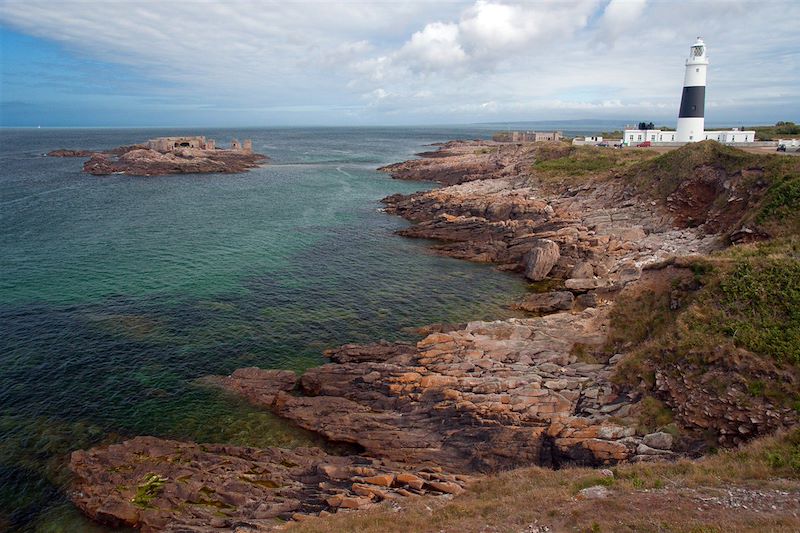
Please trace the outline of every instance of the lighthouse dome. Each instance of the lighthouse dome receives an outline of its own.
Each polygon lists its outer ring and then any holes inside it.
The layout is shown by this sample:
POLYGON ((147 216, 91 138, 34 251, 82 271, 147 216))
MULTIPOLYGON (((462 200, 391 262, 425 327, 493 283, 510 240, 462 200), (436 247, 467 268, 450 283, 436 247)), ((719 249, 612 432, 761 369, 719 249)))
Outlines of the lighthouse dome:
POLYGON ((687 64, 707 64, 708 62, 706 54, 706 46, 702 38, 698 37, 694 44, 691 45, 690 50, 689 58, 687 60, 687 64))

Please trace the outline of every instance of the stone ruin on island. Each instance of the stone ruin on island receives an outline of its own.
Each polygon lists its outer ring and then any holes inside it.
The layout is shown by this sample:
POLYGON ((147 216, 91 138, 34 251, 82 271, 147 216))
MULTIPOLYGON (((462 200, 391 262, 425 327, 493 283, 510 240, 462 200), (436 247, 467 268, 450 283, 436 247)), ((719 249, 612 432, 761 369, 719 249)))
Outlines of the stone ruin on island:
MULTIPOLYGON (((208 139, 204 136, 190 136, 188 137, 161 137, 148 140, 146 144, 147 148, 153 150, 164 153, 171 152, 179 149, 190 148, 204 150, 218 150, 215 139, 208 139)), ((252 140, 248 139, 241 142, 236 139, 232 139, 229 151, 239 151, 245 153, 252 153, 252 140)))

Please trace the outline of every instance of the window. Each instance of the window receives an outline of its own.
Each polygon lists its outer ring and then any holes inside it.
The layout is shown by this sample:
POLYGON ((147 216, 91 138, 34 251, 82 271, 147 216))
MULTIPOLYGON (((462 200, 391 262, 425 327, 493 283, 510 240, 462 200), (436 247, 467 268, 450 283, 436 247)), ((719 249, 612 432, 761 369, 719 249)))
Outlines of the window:
POLYGON ((696 72, 700 73, 699 72, 699 68, 696 68, 696 72))
POLYGON ((640 134, 639 133, 638 138, 637 140, 641 141, 642 139, 642 134, 640 134))
POLYGON ((689 140, 693 140, 693 136, 690 135, 689 138, 689 140))

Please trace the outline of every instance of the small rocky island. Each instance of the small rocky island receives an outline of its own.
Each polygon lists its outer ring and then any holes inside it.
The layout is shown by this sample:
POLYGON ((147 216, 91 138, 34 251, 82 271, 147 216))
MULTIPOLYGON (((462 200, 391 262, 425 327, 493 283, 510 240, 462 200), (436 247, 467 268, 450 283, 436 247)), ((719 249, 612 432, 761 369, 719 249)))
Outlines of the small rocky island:
POLYGON ((253 152, 251 139, 240 142, 234 139, 228 149, 217 148, 215 140, 200 136, 190 137, 164 137, 148 140, 146 143, 120 147, 105 151, 76 150, 62 149, 51 151, 47 155, 53 157, 89 157, 83 167, 85 172, 95 175, 123 174, 135 176, 154 176, 174 174, 217 173, 235 173, 247 171, 267 161, 268 157, 253 152))

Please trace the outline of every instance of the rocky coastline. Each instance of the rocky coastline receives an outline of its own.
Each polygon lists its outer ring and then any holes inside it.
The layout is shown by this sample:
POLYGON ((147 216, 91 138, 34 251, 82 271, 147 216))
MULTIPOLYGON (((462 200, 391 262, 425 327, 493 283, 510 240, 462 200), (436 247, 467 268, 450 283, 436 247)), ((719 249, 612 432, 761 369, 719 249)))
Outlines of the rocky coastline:
POLYGON ((179 148, 166 152, 159 151, 149 148, 145 145, 131 145, 103 151, 60 149, 49 152, 48 157, 88 157, 83 166, 84 172, 98 176, 117 174, 136 176, 157 176, 177 174, 227 173, 244 172, 257 167, 270 159, 265 155, 237 150, 215 149, 205 149, 186 147, 179 148))
POLYGON ((210 531, 220 527, 255 532, 275 527, 275 518, 302 521, 305 517, 395 503, 416 494, 449 497, 468 488, 473 476, 533 465, 560 468, 569 465, 601 466, 669 460, 701 453, 708 445, 700 435, 714 434, 715 446, 733 446, 797 423, 797 414, 765 400, 742 401, 740 388, 717 390, 693 379, 692 373, 656 372, 656 390, 686 430, 679 435, 667 428, 641 429, 643 387, 621 383, 615 377, 627 353, 608 351, 615 301, 673 283, 677 309, 681 304, 677 286, 691 283, 697 257, 724 248, 743 234, 753 236, 743 217, 751 200, 745 188, 746 177, 703 166, 692 180, 664 198, 621 177, 617 166, 579 184, 549 183, 531 169, 536 162, 564 156, 566 145, 507 144, 484 141, 454 141, 420 158, 380 169, 399 179, 438 181, 443 188, 383 199, 387 212, 412 222, 399 235, 433 240, 436 253, 488 264, 526 276, 534 290, 514 305, 530 317, 428 328, 420 341, 345 346, 325 352, 331 362, 297 376, 293 372, 244 368, 228 376, 207 376, 198 384, 222 388, 334 442, 352 444, 360 453, 338 457, 316 449, 268 450, 174 442, 148 436, 73 454, 70 467, 76 479, 70 499, 88 515, 107 524, 140 527, 144 531, 210 531))

